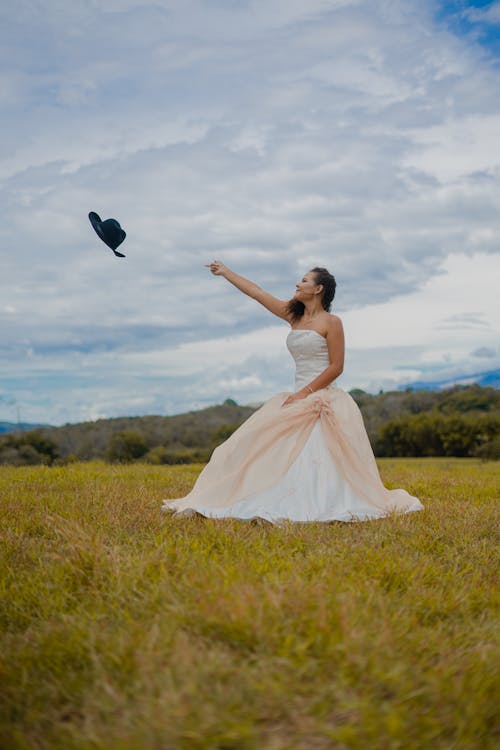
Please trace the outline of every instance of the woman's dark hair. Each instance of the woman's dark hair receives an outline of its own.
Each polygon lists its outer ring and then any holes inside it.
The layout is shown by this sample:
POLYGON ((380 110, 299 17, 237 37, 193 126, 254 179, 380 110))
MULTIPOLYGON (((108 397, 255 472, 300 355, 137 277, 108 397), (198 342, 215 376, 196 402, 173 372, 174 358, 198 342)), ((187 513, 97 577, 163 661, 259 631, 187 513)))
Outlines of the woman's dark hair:
MULTIPOLYGON (((323 285, 322 300, 323 307, 326 311, 330 311, 331 305, 335 295, 336 287, 336 282, 334 276, 328 272, 327 268, 316 267, 310 270, 315 274, 316 285, 323 285)), ((287 306, 287 313, 291 315, 294 322, 303 316, 305 308, 304 303, 298 300, 291 299, 287 306)))

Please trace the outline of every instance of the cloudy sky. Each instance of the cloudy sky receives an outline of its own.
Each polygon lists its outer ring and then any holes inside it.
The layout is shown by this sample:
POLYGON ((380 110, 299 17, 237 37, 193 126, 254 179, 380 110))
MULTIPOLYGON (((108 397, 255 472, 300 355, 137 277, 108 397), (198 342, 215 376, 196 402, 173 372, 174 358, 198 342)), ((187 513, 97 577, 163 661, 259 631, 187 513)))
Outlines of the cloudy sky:
POLYGON ((10 0, 0 4, 0 351, 0 419, 62 423, 110 416, 176 413, 233 398, 242 404, 260 401, 293 385, 293 366, 284 344, 288 327, 203 267, 215 257, 283 299, 291 297, 297 278, 312 265, 326 265, 338 279, 335 311, 344 320, 348 356, 341 385, 376 391, 420 380, 460 378, 499 367, 500 185, 500 2, 413 0, 10 0), (125 259, 117 259, 94 234, 86 216, 90 210, 119 220, 127 232, 125 259))

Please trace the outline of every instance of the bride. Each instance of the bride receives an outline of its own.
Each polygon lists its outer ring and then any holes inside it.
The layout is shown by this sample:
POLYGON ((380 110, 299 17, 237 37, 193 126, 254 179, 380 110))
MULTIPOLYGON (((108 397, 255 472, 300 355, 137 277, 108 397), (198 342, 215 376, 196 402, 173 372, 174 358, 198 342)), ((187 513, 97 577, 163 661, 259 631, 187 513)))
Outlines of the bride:
POLYGON ((218 260, 207 266, 214 275, 221 276, 291 326, 286 345, 295 361, 295 392, 279 394, 269 400, 216 449, 189 494, 183 498, 165 501, 163 508, 184 515, 201 515, 214 518, 264 519, 275 523, 283 520, 300 521, 357 521, 383 517, 392 512, 408 512, 423 509, 419 500, 401 489, 387 490, 382 483, 360 411, 351 396, 336 385, 335 380, 343 372, 344 354, 344 337, 341 319, 329 312, 336 288, 335 278, 325 268, 313 268, 297 283, 295 296, 288 302, 277 299, 252 282, 235 273, 218 260))

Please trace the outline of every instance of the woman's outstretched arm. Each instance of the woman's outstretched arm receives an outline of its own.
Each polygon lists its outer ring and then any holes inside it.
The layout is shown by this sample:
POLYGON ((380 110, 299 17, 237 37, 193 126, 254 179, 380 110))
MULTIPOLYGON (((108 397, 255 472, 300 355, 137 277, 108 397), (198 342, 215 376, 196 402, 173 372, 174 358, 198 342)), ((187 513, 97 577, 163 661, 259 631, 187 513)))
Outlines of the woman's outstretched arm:
POLYGON ((230 269, 219 261, 214 261, 207 266, 214 275, 221 275, 238 289, 261 304, 273 314, 285 320, 289 320, 289 314, 287 310, 288 302, 278 299, 269 293, 265 291, 255 283, 241 276, 230 269))

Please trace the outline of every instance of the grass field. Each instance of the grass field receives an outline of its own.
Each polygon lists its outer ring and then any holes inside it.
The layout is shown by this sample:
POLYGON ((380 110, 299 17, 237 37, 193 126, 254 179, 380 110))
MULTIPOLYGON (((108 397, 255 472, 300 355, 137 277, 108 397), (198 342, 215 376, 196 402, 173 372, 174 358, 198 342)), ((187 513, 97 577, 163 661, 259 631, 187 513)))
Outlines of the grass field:
POLYGON ((0 749, 5 750, 49 749, 60 750, 315 750, 330 749, 391 750, 496 748, 495 713, 499 702, 496 573, 495 508, 498 504, 500 464, 456 459, 380 460, 383 479, 389 487, 402 486, 423 499, 425 512, 359 524, 256 526, 242 522, 171 518, 160 511, 161 498, 186 494, 201 467, 113 466, 95 463, 56 468, 32 467, 0 469, 1 551, 0 616, 0 749))

